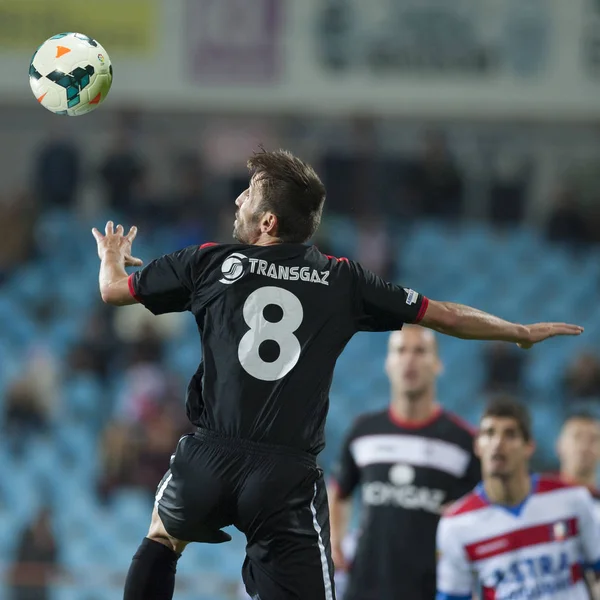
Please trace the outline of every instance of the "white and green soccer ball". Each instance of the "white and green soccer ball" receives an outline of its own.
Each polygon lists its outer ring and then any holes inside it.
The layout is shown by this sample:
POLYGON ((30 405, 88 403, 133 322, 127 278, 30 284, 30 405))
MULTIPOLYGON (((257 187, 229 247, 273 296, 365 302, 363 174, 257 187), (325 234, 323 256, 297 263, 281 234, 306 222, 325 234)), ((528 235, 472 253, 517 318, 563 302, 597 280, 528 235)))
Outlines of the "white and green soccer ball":
POLYGON ((56 35, 50 38, 39 47, 32 57, 29 70, 30 86, 38 102, 47 109, 56 114, 74 116, 86 114, 96 109, 105 99, 111 87, 113 76, 112 64, 106 51, 97 41, 83 34, 70 32, 56 35))

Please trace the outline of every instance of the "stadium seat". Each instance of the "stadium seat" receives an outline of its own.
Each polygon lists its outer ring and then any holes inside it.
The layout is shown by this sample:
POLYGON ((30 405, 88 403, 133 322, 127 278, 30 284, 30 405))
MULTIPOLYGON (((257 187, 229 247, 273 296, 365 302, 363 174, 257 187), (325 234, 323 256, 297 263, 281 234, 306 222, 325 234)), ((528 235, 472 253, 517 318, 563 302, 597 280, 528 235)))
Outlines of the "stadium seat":
POLYGON ((103 391, 96 378, 91 375, 84 374, 80 374, 65 382, 65 401, 66 407, 69 412, 74 418, 93 423, 100 421, 103 411, 103 391))

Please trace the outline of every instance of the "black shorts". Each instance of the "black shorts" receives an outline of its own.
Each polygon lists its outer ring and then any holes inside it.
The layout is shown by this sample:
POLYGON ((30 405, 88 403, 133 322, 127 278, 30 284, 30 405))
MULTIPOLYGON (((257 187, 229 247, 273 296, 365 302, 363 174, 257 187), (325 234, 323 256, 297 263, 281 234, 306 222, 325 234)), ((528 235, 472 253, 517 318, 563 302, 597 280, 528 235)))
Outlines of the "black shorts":
POLYGON ((159 515, 168 533, 177 540, 216 543, 226 540, 221 529, 232 524, 247 536, 246 556, 242 572, 248 595, 259 600, 335 600, 331 554, 328 505, 323 473, 311 455, 282 447, 225 437, 205 430, 182 437, 171 459, 170 469, 159 485, 156 500, 159 515))

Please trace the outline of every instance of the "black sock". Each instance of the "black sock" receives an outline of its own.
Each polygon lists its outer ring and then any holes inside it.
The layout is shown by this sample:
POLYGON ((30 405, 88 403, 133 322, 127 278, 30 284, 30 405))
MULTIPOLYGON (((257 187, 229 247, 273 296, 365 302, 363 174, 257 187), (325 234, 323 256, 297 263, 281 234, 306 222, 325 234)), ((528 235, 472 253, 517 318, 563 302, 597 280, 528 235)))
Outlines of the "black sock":
POLYGON ((176 565, 180 555, 165 545, 145 537, 133 558, 126 580, 124 592, 124 600, 172 600, 174 594, 176 565))

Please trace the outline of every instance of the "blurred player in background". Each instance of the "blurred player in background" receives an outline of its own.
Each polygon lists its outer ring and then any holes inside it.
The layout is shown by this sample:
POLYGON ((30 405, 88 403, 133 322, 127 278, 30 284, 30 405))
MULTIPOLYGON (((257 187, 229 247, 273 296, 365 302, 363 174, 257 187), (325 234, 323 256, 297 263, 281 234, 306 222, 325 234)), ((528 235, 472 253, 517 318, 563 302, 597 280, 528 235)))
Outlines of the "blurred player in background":
POLYGON ((480 466, 473 449, 474 433, 457 418, 442 409, 436 398, 436 381, 442 370, 435 334, 430 330, 415 326, 406 326, 390 335, 385 368, 392 388, 389 409, 367 414, 357 419, 345 442, 330 490, 331 537, 333 557, 336 569, 349 570, 344 600, 434 600, 436 589, 435 535, 442 506, 472 490, 480 479, 480 466), (361 526, 354 559, 343 555, 342 543, 347 532, 353 491, 360 485, 362 489, 361 526))
POLYGON ((590 593, 584 579, 584 569, 600 571, 600 531, 595 517, 592 497, 586 487, 569 485, 557 478, 542 477, 529 474, 529 462, 535 448, 531 435, 530 417, 525 408, 509 399, 499 399, 489 404, 482 418, 476 442, 476 450, 481 460, 483 480, 476 490, 453 505, 443 516, 438 527, 438 600, 470 600, 475 592, 481 600, 547 599, 552 600, 589 600, 590 593))
POLYGON ((326 488, 315 458, 324 447, 324 429, 330 388, 337 357, 357 331, 388 331, 401 329, 404 323, 416 323, 459 338, 515 342, 525 349, 556 335, 580 335, 582 327, 559 323, 541 323, 527 326, 511 323, 464 305, 430 300, 413 290, 388 283, 353 261, 331 257, 306 244, 319 227, 326 189, 313 169, 286 151, 256 153, 249 161, 250 185, 237 199, 234 236, 240 243, 195 245, 159 258, 129 277, 125 268, 142 264, 132 253, 135 227, 125 236, 123 228, 108 221, 104 235, 93 229, 101 261, 99 281, 103 301, 118 306, 140 302, 155 314, 189 311, 194 315, 202 343, 202 360, 188 387, 187 414, 197 431, 180 439, 167 473, 159 485, 150 530, 133 559, 126 579, 124 600, 172 600, 177 561, 189 542, 221 543, 232 539, 222 528, 233 524, 247 536, 243 578, 250 597, 262 600, 331 600, 335 599, 326 488))
MULTIPOLYGON (((600 461, 600 422, 591 413, 579 412, 568 416, 563 425, 557 444, 557 452, 560 462, 560 476, 564 481, 576 485, 582 485, 588 488, 594 500, 596 518, 600 524, 600 491, 597 484, 597 474, 600 461)), ((586 570, 586 580, 595 599, 600 599, 600 583, 593 572, 586 570)))
POLYGON ((564 422, 557 444, 557 452, 560 462, 560 475, 562 479, 569 483, 586 486, 599 502, 599 516, 600 514, 600 492, 598 488, 598 470, 600 463, 600 423, 597 418, 588 413, 581 412, 570 415, 564 422))

